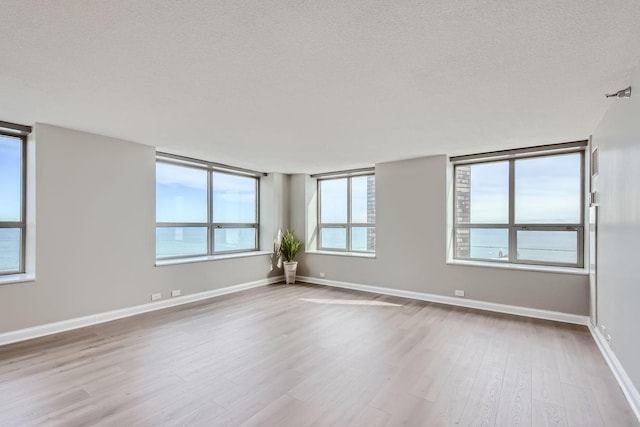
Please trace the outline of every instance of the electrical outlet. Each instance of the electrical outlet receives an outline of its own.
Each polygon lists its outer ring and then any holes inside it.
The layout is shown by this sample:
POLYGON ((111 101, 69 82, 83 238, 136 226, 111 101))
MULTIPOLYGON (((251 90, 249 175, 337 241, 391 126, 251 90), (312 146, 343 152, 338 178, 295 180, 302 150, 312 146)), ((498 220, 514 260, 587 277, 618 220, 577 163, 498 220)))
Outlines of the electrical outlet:
POLYGON ((455 290, 455 296, 464 297, 465 295, 465 291, 463 290, 455 290))
POLYGON ((171 292, 171 296, 173 297, 180 296, 181 294, 181 290, 177 289, 179 290, 172 290, 171 292))
POLYGON ((324 272, 320 272, 319 275, 320 278, 325 278, 325 274, 324 272))
POLYGON ((158 300, 162 298, 162 294, 160 293, 155 293, 151 295, 151 300, 154 301, 158 300))

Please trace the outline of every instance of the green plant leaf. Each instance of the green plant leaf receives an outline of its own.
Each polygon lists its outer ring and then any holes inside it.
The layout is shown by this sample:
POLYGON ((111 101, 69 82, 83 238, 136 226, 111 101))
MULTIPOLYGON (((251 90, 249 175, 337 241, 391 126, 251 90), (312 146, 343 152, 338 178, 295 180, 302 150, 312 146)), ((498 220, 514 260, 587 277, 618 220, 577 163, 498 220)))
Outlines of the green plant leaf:
POLYGON ((296 238, 294 232, 291 230, 287 230, 282 234, 282 238, 280 242, 280 251, 286 262, 290 262, 294 261, 296 256, 300 249, 301 245, 300 240, 296 238))

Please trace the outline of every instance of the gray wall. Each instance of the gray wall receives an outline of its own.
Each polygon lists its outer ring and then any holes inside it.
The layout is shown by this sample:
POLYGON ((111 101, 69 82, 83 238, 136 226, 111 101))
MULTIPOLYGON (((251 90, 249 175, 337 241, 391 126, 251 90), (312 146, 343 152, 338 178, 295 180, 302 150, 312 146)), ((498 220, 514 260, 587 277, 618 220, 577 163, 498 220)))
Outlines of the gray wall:
MULTIPOLYGON (((30 230, 35 230, 35 282, 0 285, 0 333, 149 302, 151 293, 162 292, 165 300, 172 289, 181 289, 183 295, 254 281, 282 273, 270 270, 270 260, 268 255, 159 267, 155 267, 155 151, 152 147, 37 123, 35 127, 35 167, 28 172, 32 183, 35 174, 35 197, 30 200, 30 209, 35 208, 35 223, 30 217, 30 230)), ((262 180, 261 217, 261 241, 272 242, 275 231, 285 220, 285 196, 288 178, 279 174, 271 174, 262 180)), ((266 249, 272 249, 270 242, 266 249)))
POLYGON ((634 89, 631 99, 612 100, 610 108, 593 135, 592 144, 600 149, 600 172, 597 178, 597 190, 599 194, 598 275, 597 309, 599 325, 605 325, 608 333, 612 336, 611 347, 637 389, 640 389, 640 311, 638 307, 640 300, 640 95, 636 88, 640 88, 640 68, 633 75, 631 83, 634 89))
MULTIPOLYGON (((299 274, 318 278, 321 271, 326 274, 326 279, 454 297, 454 289, 463 289, 469 299, 584 315, 588 315, 588 276, 446 264, 448 187, 447 183, 448 163, 446 156, 435 156, 376 165, 376 185, 377 217, 376 221, 377 251, 375 259, 307 253, 300 255, 299 274)), ((315 212, 315 182, 306 175, 296 175, 291 178, 291 221, 296 230, 307 230, 307 248, 314 248, 313 219, 315 212)))
MULTIPOLYGON (((151 293, 162 292, 165 299, 172 289, 180 288, 185 295, 258 280, 281 274, 280 270, 271 271, 269 255, 189 264, 155 267, 155 151, 152 147, 51 126, 38 124, 35 129, 36 143, 35 164, 36 186, 35 199, 30 205, 35 208, 36 250, 36 282, 0 285, 0 333, 56 321, 147 303, 151 293)), ((447 160, 445 156, 438 156, 376 165, 377 231, 377 253, 375 259, 313 254, 300 254, 300 275, 316 276, 325 271, 326 279, 450 296, 456 288, 465 290, 466 298, 578 314, 588 314, 588 285, 586 276, 451 265, 446 264, 447 160)), ((315 182, 304 175, 287 176, 271 174, 261 181, 261 247, 270 251, 274 234, 281 224, 289 224, 296 230, 306 230, 306 247, 315 246, 315 182)))

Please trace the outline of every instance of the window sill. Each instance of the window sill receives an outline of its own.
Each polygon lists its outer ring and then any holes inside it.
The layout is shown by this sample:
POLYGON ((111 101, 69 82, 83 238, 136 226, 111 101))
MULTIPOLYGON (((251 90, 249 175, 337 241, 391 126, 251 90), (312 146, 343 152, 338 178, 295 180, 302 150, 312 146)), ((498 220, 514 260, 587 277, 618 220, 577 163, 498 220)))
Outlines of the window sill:
POLYGON ((35 275, 31 274, 10 274, 12 275, 0 276, 0 285, 9 284, 29 282, 35 282, 35 275))
POLYGON ((554 273, 580 275, 588 275, 589 273, 588 269, 584 268, 561 267, 553 266, 545 266, 522 264, 496 263, 490 262, 457 260, 448 260, 447 265, 455 265, 475 267, 502 268, 501 269, 529 271, 554 273))
POLYGON ((307 251, 304 253, 308 254, 331 255, 337 256, 352 257, 356 257, 373 259, 377 258, 375 253, 350 252, 328 251, 307 251))
POLYGON ((221 260, 241 258, 267 255, 271 255, 272 251, 253 251, 249 252, 245 252, 226 254, 208 256, 190 257, 160 260, 156 260, 155 266, 158 267, 173 265, 195 263, 221 260))

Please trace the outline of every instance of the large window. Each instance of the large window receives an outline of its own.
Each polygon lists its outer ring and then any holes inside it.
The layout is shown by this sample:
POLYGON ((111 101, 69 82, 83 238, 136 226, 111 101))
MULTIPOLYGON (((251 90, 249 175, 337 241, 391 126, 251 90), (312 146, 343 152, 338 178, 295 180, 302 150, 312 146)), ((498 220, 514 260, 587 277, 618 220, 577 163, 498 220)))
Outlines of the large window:
POLYGON ((342 178, 318 179, 319 207, 319 249, 324 250, 360 252, 375 252, 375 175, 363 175, 342 178))
POLYGON ((583 267, 583 218, 584 214, 583 179, 584 151, 576 151, 490 161, 455 164, 454 251, 457 259, 579 267, 583 267))
POLYGON ((252 251, 258 250, 258 217, 259 181, 257 177, 220 171, 204 166, 174 163, 160 158, 156 164, 156 257, 160 259, 252 251))
POLYGON ((24 137, 0 133, 0 275, 24 273, 25 235, 26 231, 25 222, 25 161, 26 145, 24 137))

